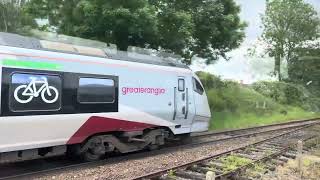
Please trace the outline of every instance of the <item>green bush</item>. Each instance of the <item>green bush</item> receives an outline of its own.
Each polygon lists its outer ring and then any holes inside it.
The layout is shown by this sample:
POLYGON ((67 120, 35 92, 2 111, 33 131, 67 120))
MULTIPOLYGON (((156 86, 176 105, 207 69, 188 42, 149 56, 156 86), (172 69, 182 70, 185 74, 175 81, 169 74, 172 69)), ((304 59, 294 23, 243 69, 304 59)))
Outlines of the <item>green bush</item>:
POLYGON ((201 81, 203 85, 206 90, 209 90, 214 88, 215 89, 219 89, 225 87, 225 82, 221 80, 222 79, 218 76, 215 76, 211 74, 203 72, 198 72, 196 73, 201 80, 201 81))
POLYGON ((280 82, 259 82, 249 86, 239 85, 241 84, 231 81, 224 81, 219 77, 203 72, 199 72, 197 73, 205 88, 208 100, 213 117, 210 123, 210 129, 227 129, 242 128, 252 126, 262 125, 287 121, 296 119, 316 117, 320 114, 314 112, 319 112, 320 102, 320 98, 313 96, 304 87, 293 84, 280 82), (309 112, 312 108, 313 112, 309 112))
POLYGON ((203 84, 206 90, 210 107, 212 112, 243 112, 247 113, 254 112, 258 114, 267 114, 276 111, 286 113, 287 106, 298 107, 310 111, 319 112, 320 106, 320 99, 312 95, 307 89, 302 86, 291 83, 281 82, 257 82, 250 86, 243 86, 236 82, 230 81, 223 81, 220 77, 212 75, 208 73, 200 72, 197 73, 203 84))
POLYGON ((220 92, 214 89, 209 89, 211 90, 207 91, 207 95, 209 104, 211 111, 214 109, 217 111, 223 111, 225 110, 227 105, 226 104, 226 103, 223 98, 222 98, 220 94, 221 94, 220 92))
POLYGON ((250 88, 246 87, 242 87, 238 84, 234 82, 226 81, 223 87, 210 89, 206 91, 208 98, 209 104, 212 112, 251 112, 263 113, 274 110, 279 109, 279 105, 271 100, 270 98, 267 98, 250 88), (267 106, 262 110, 263 103, 267 106), (258 102, 260 107, 256 108, 258 102))
POLYGON ((219 85, 217 88, 213 88, 207 89, 207 93, 209 104, 211 108, 211 110, 220 111, 231 111, 233 112, 237 110, 239 106, 238 99, 239 88, 237 84, 232 82, 226 82, 220 83, 220 81, 216 81, 214 82, 219 82, 220 87, 219 85))
POLYGON ((292 84, 293 83, 279 82, 258 82, 253 84, 253 89, 265 96, 268 97, 281 104, 286 105, 301 107, 301 108, 312 111, 319 109, 319 102, 320 104, 319 98, 314 97, 306 88, 300 85, 292 84))

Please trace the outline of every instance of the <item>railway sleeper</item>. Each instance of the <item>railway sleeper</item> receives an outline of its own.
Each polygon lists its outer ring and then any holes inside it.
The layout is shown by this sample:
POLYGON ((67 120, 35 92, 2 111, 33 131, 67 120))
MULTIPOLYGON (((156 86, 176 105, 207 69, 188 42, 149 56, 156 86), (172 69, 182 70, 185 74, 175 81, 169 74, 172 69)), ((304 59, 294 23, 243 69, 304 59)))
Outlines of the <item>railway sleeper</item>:
POLYGON ((282 143, 268 142, 267 142, 264 144, 271 146, 276 146, 281 147, 284 145, 282 143))
POLYGON ((221 172, 223 171, 220 171, 217 169, 216 168, 204 167, 196 165, 192 166, 191 166, 187 168, 189 170, 200 173, 205 174, 209 171, 213 171, 213 169, 216 173, 221 172))
POLYGON ((254 152, 261 153, 261 149, 253 148, 248 149, 252 152, 254 152))
POLYGON ((276 148, 271 148, 260 146, 256 148, 261 150, 261 152, 266 151, 270 152, 274 152, 281 149, 276 148))
POLYGON ((248 159, 254 159, 256 158, 250 155, 246 154, 245 154, 238 152, 240 153, 234 153, 235 156, 237 156, 248 159))
POLYGON ((215 164, 212 164, 214 160, 210 161, 200 162, 196 165, 202 167, 208 167, 208 168, 213 166, 215 164))
POLYGON ((258 147, 262 147, 276 149, 282 149, 283 147, 279 145, 272 145, 266 144, 262 144, 258 147))
POLYGON ((224 165, 222 163, 218 162, 210 162, 209 168, 210 167, 214 167, 215 169, 222 170, 224 165))
POLYGON ((279 160, 285 162, 286 164, 289 160, 289 158, 282 156, 278 157, 279 160))
POLYGON ((263 156, 265 155, 265 152, 259 151, 253 151, 250 153, 254 156, 260 156, 258 157, 263 156))
POLYGON ((296 154, 288 153, 289 152, 285 153, 284 152, 283 156, 291 159, 295 159, 296 158, 296 154))
POLYGON ((174 173, 176 177, 177 176, 180 177, 187 179, 198 180, 202 180, 206 178, 206 176, 204 174, 200 173, 187 170, 178 170, 174 173))
POLYGON ((281 165, 281 166, 285 164, 286 163, 277 159, 272 159, 271 161, 272 163, 277 165, 281 165))
POLYGON ((271 163, 266 163, 265 166, 268 171, 275 171, 276 170, 276 166, 271 163))

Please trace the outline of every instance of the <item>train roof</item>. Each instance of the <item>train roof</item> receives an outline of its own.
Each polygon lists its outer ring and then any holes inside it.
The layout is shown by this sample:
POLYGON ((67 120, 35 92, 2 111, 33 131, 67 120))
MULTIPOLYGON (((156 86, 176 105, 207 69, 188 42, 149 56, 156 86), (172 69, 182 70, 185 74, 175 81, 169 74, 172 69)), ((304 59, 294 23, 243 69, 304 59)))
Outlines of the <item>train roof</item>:
POLYGON ((45 38, 41 35, 40 39, 32 37, 28 37, 15 34, 0 32, 0 45, 6 46, 47 51, 59 52, 73 54, 83 55, 96 57, 109 58, 117 60, 149 64, 164 66, 184 68, 189 69, 189 67, 181 62, 181 58, 172 54, 155 52, 156 51, 151 52, 141 48, 135 47, 129 47, 130 51, 118 51, 115 47, 109 46, 105 43, 100 42, 91 40, 86 40, 79 38, 62 35, 58 35, 45 38), (91 47, 86 45, 91 45, 91 47))

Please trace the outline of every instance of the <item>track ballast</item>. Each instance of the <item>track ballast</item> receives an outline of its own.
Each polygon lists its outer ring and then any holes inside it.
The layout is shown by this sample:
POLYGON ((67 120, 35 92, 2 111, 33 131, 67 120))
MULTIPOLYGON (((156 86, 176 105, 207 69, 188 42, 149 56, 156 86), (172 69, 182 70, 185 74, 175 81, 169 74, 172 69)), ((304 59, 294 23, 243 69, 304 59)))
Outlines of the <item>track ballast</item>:
MULTIPOLYGON (((107 160, 103 160, 98 162, 84 163, 79 162, 75 161, 70 161, 62 157, 39 160, 35 160, 27 162, 22 162, 5 165, 2 167, 0 167, 0 179, 20 178, 24 178, 39 177, 42 175, 61 173, 68 170, 84 169, 86 168, 95 167, 114 162, 134 159, 138 158, 142 158, 151 154, 159 154, 169 152, 173 152, 177 150, 182 149, 194 147, 206 144, 222 143, 229 140, 240 138, 248 138, 268 133, 283 131, 289 132, 290 131, 295 131, 300 128, 303 128, 320 122, 316 119, 309 119, 311 120, 306 120, 276 125, 271 125, 267 126, 244 129, 231 131, 207 133, 197 135, 192 137, 192 142, 186 144, 172 145, 169 147, 158 150, 151 152, 143 151, 138 153, 128 154, 121 156, 112 157, 107 160), (37 161, 41 161, 41 165, 38 164, 37 161)), ((168 172, 167 168, 164 172, 168 172)))

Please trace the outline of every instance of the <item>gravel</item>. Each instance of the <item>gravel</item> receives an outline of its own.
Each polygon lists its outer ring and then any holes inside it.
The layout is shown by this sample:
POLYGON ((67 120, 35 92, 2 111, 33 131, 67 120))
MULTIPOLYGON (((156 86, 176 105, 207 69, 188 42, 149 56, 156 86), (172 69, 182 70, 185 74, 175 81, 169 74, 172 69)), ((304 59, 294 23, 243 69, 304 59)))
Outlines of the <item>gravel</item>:
POLYGON ((132 179, 143 175, 149 173, 165 169, 190 162, 195 160, 214 155, 231 150, 237 148, 245 146, 264 139, 278 134, 283 132, 274 132, 254 137, 246 138, 239 138, 222 142, 204 145, 200 145, 196 147, 181 149, 160 154, 153 153, 151 152, 146 154, 143 158, 129 159, 127 161, 115 162, 110 162, 107 160, 105 165, 89 168, 85 168, 74 170, 67 170, 61 173, 57 174, 52 174, 45 176, 40 177, 36 177, 36 179, 85 179, 132 179))

